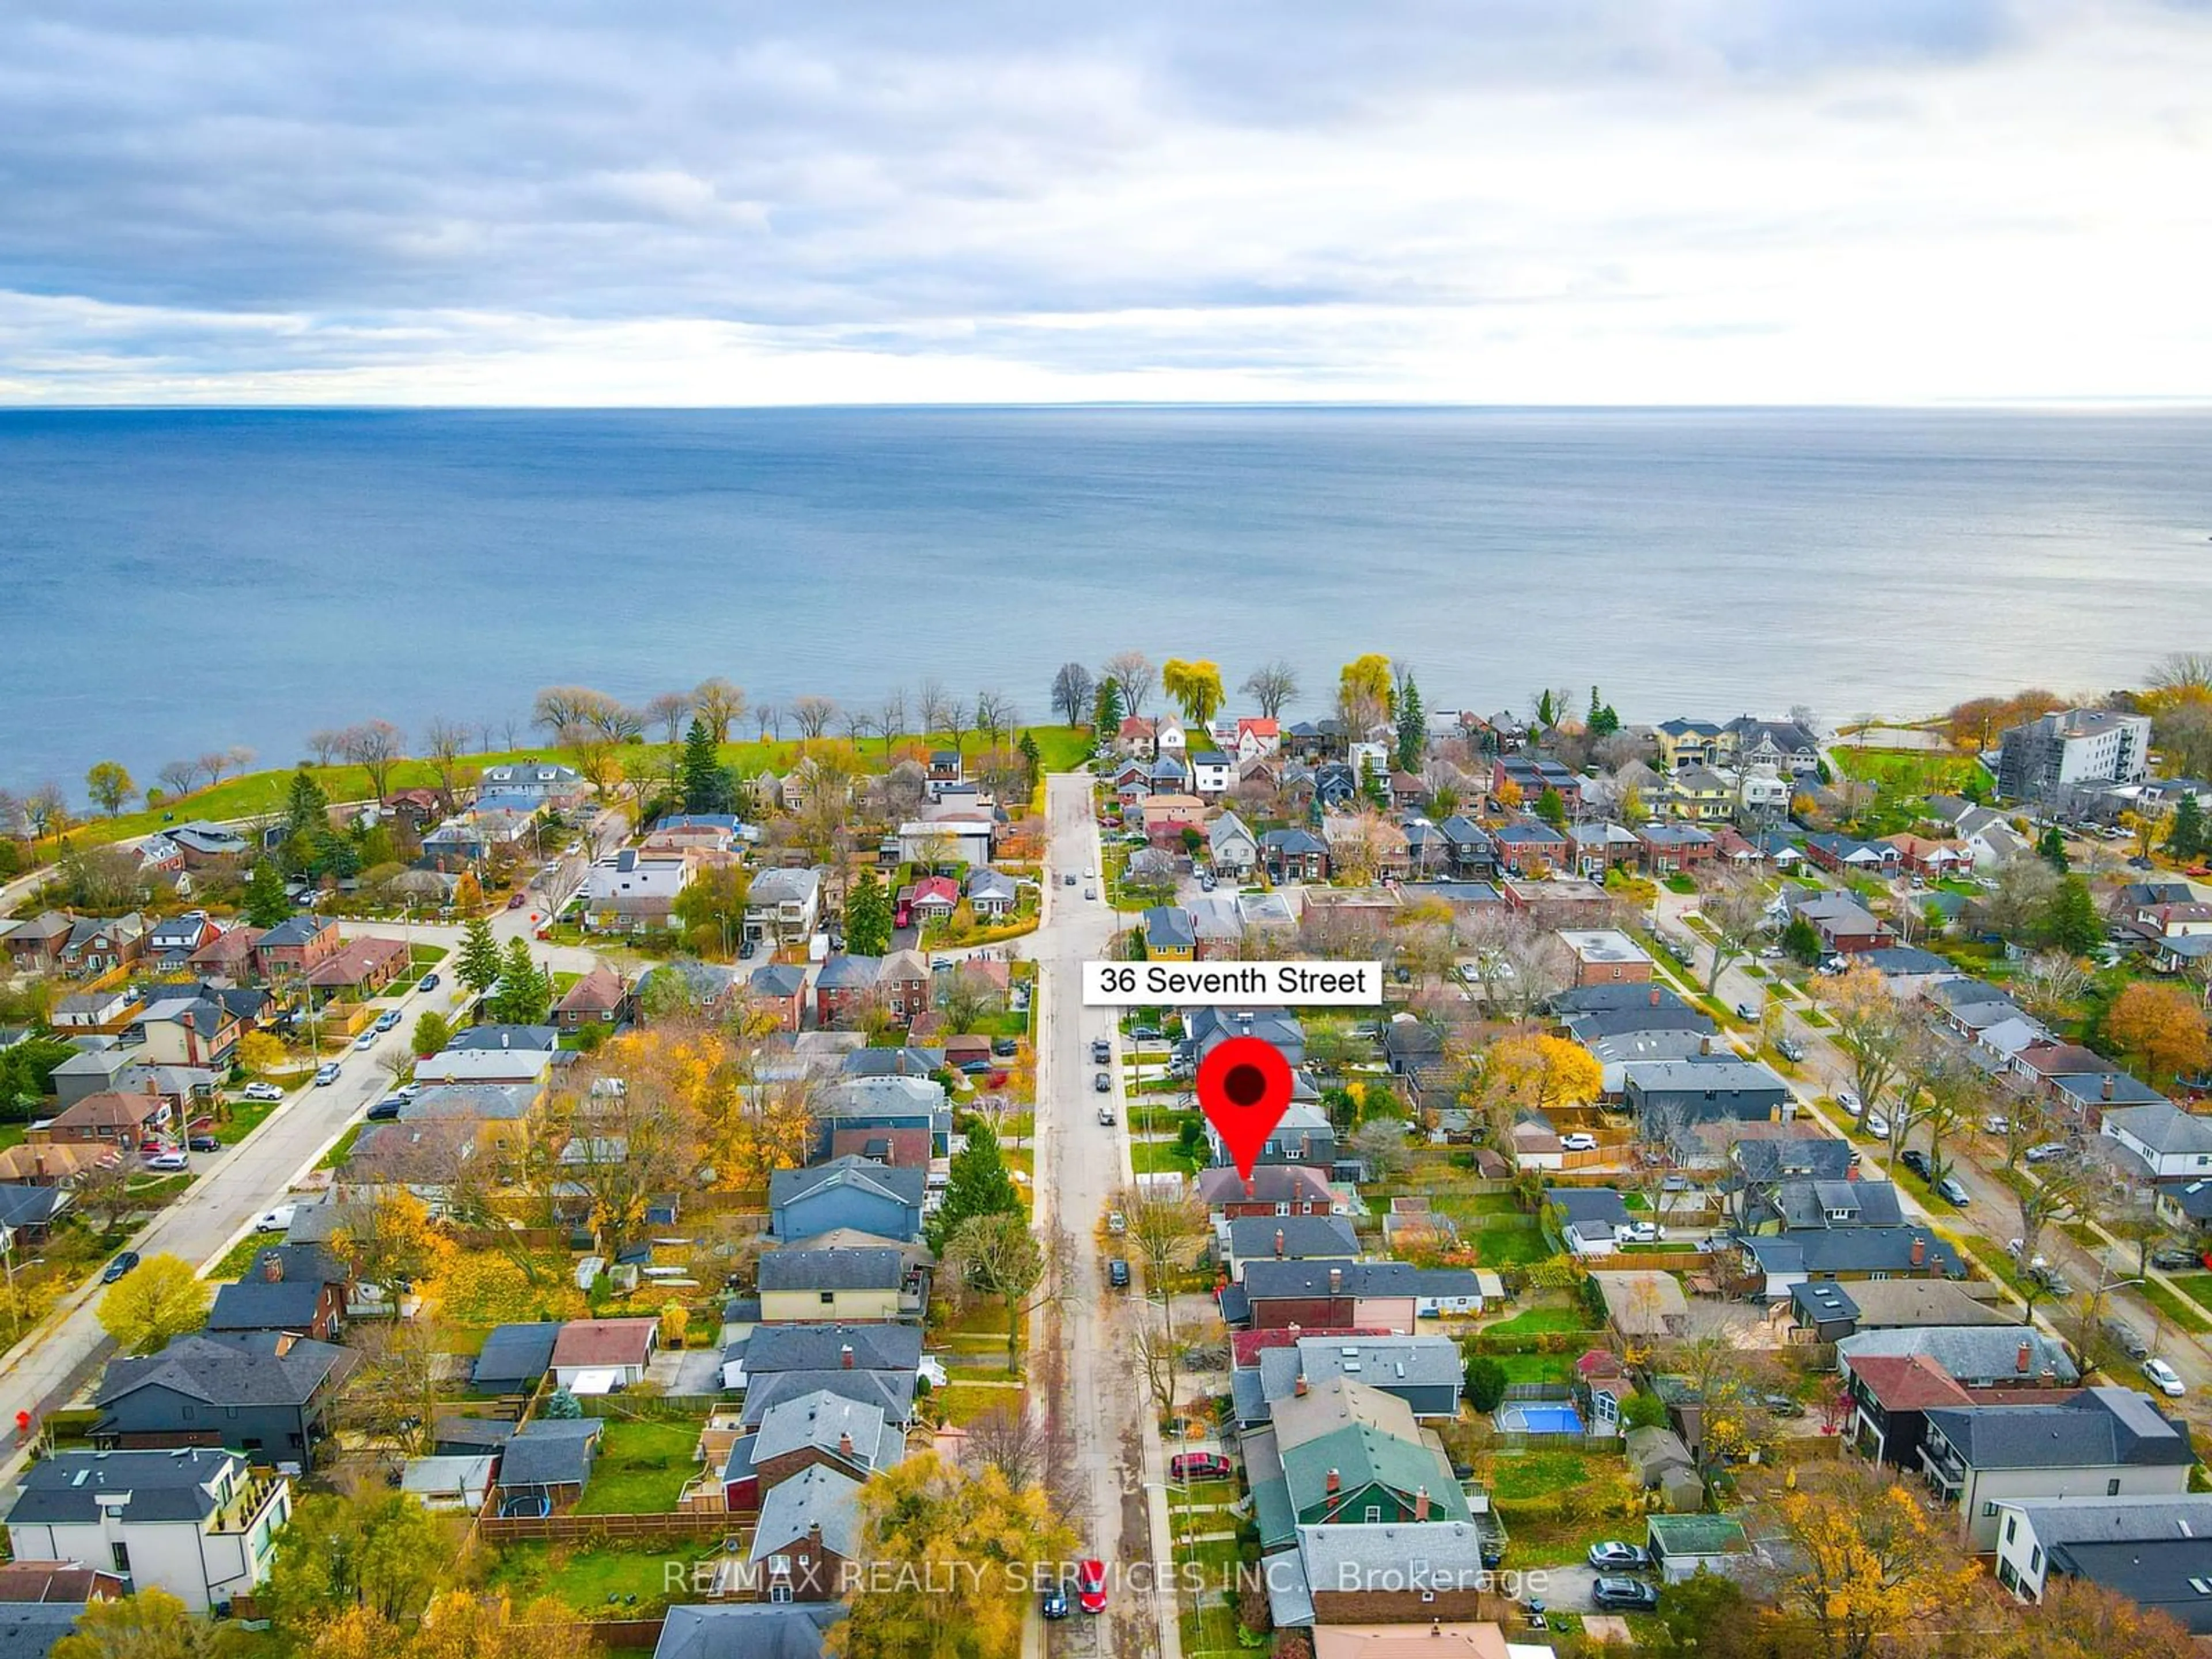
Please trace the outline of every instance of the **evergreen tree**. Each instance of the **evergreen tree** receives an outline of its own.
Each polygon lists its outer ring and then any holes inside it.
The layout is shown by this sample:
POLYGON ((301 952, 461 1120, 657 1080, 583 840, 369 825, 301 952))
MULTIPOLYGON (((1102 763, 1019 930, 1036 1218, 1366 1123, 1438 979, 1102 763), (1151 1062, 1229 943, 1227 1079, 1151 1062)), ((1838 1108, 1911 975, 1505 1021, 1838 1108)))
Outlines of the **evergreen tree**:
POLYGON ((2065 848, 2063 833, 2054 825, 2045 830, 2037 843, 2037 853, 2055 869, 2063 873, 2070 868, 2070 861, 2065 848))
POLYGON ((714 738, 702 719, 693 718, 684 740, 682 763, 682 788, 684 809, 687 813, 725 813, 731 811, 735 791, 734 781, 729 771, 720 764, 714 738))
POLYGON ((286 809, 288 839, 302 836, 313 838, 329 832, 328 796, 313 775, 303 767, 294 775, 286 809))
POLYGON ((1118 683, 1111 678, 1101 678, 1096 689, 1094 709, 1094 733, 1100 740, 1111 741, 1117 733, 1124 714, 1123 699, 1118 683))
POLYGON ((2046 944, 2073 955, 2084 955, 2095 949, 2104 939, 2105 929, 2087 882, 2078 875, 2069 875, 2063 880, 2047 904, 2039 930, 2046 944))
POLYGON ((1041 751, 1031 732, 1024 727, 1016 748, 1024 759, 1028 781, 1032 789, 1042 771, 1042 759, 1041 751))
POLYGON ((891 905, 885 888, 872 870, 863 868, 855 878, 845 901, 845 933, 847 951, 855 955, 880 956, 889 950, 892 927, 891 905))
POLYGON ((1555 828, 1564 828, 1567 816, 1563 796, 1556 787, 1547 787, 1541 791, 1534 808, 1536 817, 1555 828))
POLYGON ((2166 843, 2167 851, 2178 859, 2191 860, 2202 857, 2208 849, 2204 815, 2195 793, 2184 793, 2176 807, 2166 843))
POLYGON ((1801 915, 1794 915, 1780 936, 1781 947, 1801 963, 1809 966, 1819 961, 1823 951, 1822 940, 1817 930, 1807 918, 1801 915))
POLYGON ((500 954, 488 921, 479 916, 467 922, 456 966, 456 976, 472 991, 482 995, 500 978, 501 969, 500 954))
POLYGON ((264 930, 276 926, 292 915, 295 908, 287 894, 284 877, 275 858, 265 856, 254 862, 243 893, 243 909, 247 922, 264 930))
POLYGON ((1611 706, 1601 702, 1598 687, 1593 684, 1586 724, 1588 735, 1595 740, 1616 734, 1620 729, 1620 718, 1611 706))
POLYGON ((519 935, 510 939, 501 957, 498 990, 488 1006, 495 1022, 507 1024, 541 1024, 550 1017, 552 1001, 551 976, 532 962, 526 940, 519 935))
POLYGON ((1420 696, 1413 678, 1408 674, 1399 702, 1396 717, 1396 758, 1399 769, 1410 773, 1419 773, 1425 751, 1425 720, 1420 696))
POLYGON ((947 1239, 965 1222, 976 1217, 1021 1211, 1021 1199, 1007 1171, 994 1133, 988 1124, 979 1120, 971 1122, 965 1147, 951 1160, 945 1200, 931 1224, 929 1240, 933 1249, 941 1252, 947 1239))
POLYGON ((1391 805, 1387 781, 1376 764, 1373 755, 1370 753, 1361 757, 1360 789, 1369 801, 1380 811, 1387 811, 1391 805))

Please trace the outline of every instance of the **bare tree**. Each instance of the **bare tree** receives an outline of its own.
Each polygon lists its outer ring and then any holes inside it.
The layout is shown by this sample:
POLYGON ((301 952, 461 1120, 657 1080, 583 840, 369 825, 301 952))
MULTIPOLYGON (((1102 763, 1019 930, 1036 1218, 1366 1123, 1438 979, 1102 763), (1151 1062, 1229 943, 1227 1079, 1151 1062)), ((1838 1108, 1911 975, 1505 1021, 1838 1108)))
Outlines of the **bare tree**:
POLYGON ((363 1324, 349 1335, 349 1342, 360 1361, 341 1387, 335 1402, 337 1424, 369 1443, 407 1458, 427 1451, 434 1439, 441 1390, 446 1380, 442 1334, 428 1319, 363 1324))
POLYGON ((391 770, 404 753, 404 738, 398 727, 379 718, 347 729, 344 755, 349 763, 362 766, 368 774, 371 786, 380 803, 386 797, 391 770))
MULTIPOLYGON (((25 833, 26 825, 21 799, 11 792, 0 788, 0 837, 14 837, 25 833)), ((189 786, 189 776, 196 775, 196 768, 187 778, 187 789, 189 786)))
POLYGON ((450 809, 454 801, 459 781, 459 763, 468 746, 469 729, 465 722, 435 717, 426 723, 420 738, 424 758, 430 763, 438 781, 438 788, 446 805, 450 809))
POLYGON ((1012 701, 1000 692, 987 690, 978 693, 974 705, 973 716, 975 727, 984 734, 989 744, 996 748, 1007 730, 1015 723, 1018 717, 1012 701))
POLYGON ((1089 669, 1079 662, 1065 662, 1055 674, 1051 689, 1051 704, 1066 725, 1078 726, 1086 724, 1092 709, 1094 679, 1089 669))
POLYGON ((2035 1175, 2022 1182, 2017 1188, 2020 1224, 2018 1262, 2027 1290, 2023 1292, 2030 1317, 2045 1285, 2035 1271, 2038 1245, 2045 1224, 2075 1212, 2086 1192, 2086 1175, 2078 1159, 2070 1158, 2042 1165, 2035 1175))
POLYGON ((1765 922, 1765 904, 1756 888, 1745 880, 1732 878, 1700 899, 1698 908, 1713 932, 1711 962, 1705 988, 1711 994, 1722 973, 1735 962, 1747 957, 1765 922))
POLYGON ((251 769, 257 757, 257 751, 246 745, 234 744, 225 751, 227 762, 234 774, 241 773, 251 769))
POLYGON ((532 723, 545 731, 556 743, 568 744, 579 728, 586 723, 587 709, 596 702, 605 701, 604 695, 586 687, 556 686, 541 689, 534 698, 532 723))
POLYGON ((646 725, 644 714, 614 698, 602 696, 583 711, 585 723, 591 730, 611 743, 621 744, 641 737, 646 725))
POLYGON ((307 742, 319 765, 325 767, 331 765, 344 748, 344 731, 337 728, 323 728, 309 732, 307 742))
POLYGON ((1042 1419, 1017 1403, 991 1408, 969 1422, 962 1452, 973 1468, 997 1468, 1010 1485, 1018 1492, 1040 1482, 1046 1477, 1049 1443, 1042 1419))
POLYGON ((714 676, 702 682, 690 695, 695 709, 718 744, 729 741, 731 726, 744 715, 746 705, 744 690, 726 678, 714 676))
POLYGON ((191 793, 198 769, 196 763, 189 761, 173 761, 163 765, 157 775, 157 781, 165 792, 173 798, 184 796, 191 793))
POLYGON ((1120 691, 1123 710, 1127 716, 1141 718, 1145 706, 1158 684, 1158 671, 1139 651, 1127 650, 1115 653, 1103 664, 1103 672, 1115 681, 1120 691))
POLYGON ((2063 1022, 2077 1016, 2092 981, 2090 973, 2082 963, 2061 951, 2041 951, 2029 957, 2021 966, 2010 988, 2014 1000, 2030 1013, 2045 1021, 2063 1022))
POLYGON ((940 681, 933 676, 924 679, 919 690, 917 704, 921 723, 921 736, 924 738, 944 728, 950 700, 940 681))
POLYGON ((1256 668, 1239 687, 1242 693, 1253 698, 1265 719, 1278 720, 1285 708, 1296 697, 1299 688, 1296 672, 1288 660, 1278 657, 1256 668))
POLYGON ((696 708, 691 693, 678 691, 657 694, 647 702, 641 712, 648 726, 659 728, 665 744, 673 748, 682 743, 685 728, 696 708))
POLYGON ((812 695, 793 699, 790 711, 804 738, 811 741, 821 738, 836 713, 836 704, 830 699, 812 695))
POLYGON ((857 752, 863 738, 875 729, 875 718, 871 711, 853 708, 842 711, 840 722, 847 738, 857 752))
POLYGON ((66 795, 58 784, 50 781, 36 787, 21 798, 20 808, 25 825, 35 839, 65 834, 71 819, 66 795))
POLYGON ((207 775, 210 785, 217 784, 230 769, 231 764, 229 753, 226 750, 210 750, 198 757, 198 769, 207 775))
POLYGON ((894 742, 904 733, 908 720, 907 695, 903 687, 896 687, 885 695, 879 704, 876 719, 877 730, 883 740, 887 757, 894 742))
POLYGON ((762 742, 767 740, 772 730, 780 740, 781 712, 774 703, 763 702, 755 706, 751 711, 757 727, 757 735, 762 742))
POLYGON ((1896 1001, 1878 973, 1870 969, 1855 969, 1832 982, 1827 994, 1828 1012, 1836 1026, 1835 1044, 1851 1063, 1854 1085, 1859 1099, 1858 1117, 1874 1109, 1896 1076, 1898 1066, 1915 1024, 1910 1012, 1896 1001))
POLYGON ((943 727, 951 748, 957 750, 961 749, 972 725, 969 714, 964 706, 957 699, 948 702, 944 712, 943 727))

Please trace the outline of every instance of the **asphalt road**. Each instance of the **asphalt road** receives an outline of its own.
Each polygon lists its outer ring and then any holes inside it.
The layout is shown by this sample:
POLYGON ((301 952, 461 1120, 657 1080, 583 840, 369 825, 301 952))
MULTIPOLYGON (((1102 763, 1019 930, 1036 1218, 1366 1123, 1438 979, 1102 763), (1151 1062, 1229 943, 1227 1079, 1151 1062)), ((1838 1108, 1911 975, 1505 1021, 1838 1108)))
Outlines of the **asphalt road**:
POLYGON ((1048 783, 1048 858, 1042 922, 1023 944, 1038 964, 1036 1223, 1041 1231, 1060 1228, 1067 1236, 1066 1267, 1056 1305, 1042 1311, 1032 1330, 1032 1371, 1057 1358, 1059 1386, 1053 1404, 1072 1452, 1077 1530, 1084 1547, 1109 1565, 1109 1609, 1105 1618, 1078 1618, 1052 1627, 1053 1651, 1069 1654, 1160 1651, 1171 1659, 1181 1652, 1173 1610, 1151 1595, 1146 1574, 1122 1570, 1164 1558, 1167 1534, 1164 1453, 1144 1402, 1138 1370, 1120 1334, 1127 1294, 1108 1290, 1097 1230, 1113 1194, 1130 1183, 1127 1103, 1122 1095, 1115 1012, 1081 1006, 1081 965, 1105 955, 1116 923, 1103 897, 1085 899, 1085 888, 1103 894, 1089 777, 1080 774, 1054 775, 1048 783), (1116 1044, 1110 1095, 1093 1091, 1090 1043, 1103 1036, 1116 1044), (1116 1109, 1114 1127, 1097 1122, 1097 1107, 1109 1099, 1116 1109))

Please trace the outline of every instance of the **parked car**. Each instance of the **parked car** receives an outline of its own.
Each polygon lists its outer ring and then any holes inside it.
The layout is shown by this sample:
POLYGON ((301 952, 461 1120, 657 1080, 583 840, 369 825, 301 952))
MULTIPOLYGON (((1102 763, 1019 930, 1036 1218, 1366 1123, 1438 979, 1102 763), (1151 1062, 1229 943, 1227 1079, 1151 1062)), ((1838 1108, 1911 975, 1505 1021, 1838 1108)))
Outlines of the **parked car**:
POLYGON ((396 1097, 388 1097, 371 1105, 365 1115, 366 1121, 380 1122, 396 1121, 404 1103, 396 1097))
POLYGON ((1002 1057, 1012 1057, 1018 1053, 1018 1040, 1012 1037, 1001 1037, 993 1040, 990 1051, 995 1055, 1002 1057))
POLYGON ((1078 1602, 1085 1613, 1091 1614, 1103 1613, 1107 1605, 1106 1575, 1103 1561, 1094 1558, 1086 1558, 1078 1562, 1076 1583, 1078 1602))
POLYGON ((1598 1609, 1644 1612, 1655 1610, 1658 1604, 1658 1592, 1648 1583, 1632 1578, 1600 1577, 1593 1584, 1590 1595, 1593 1606, 1598 1609))
POLYGON ((172 1150, 159 1152, 145 1158, 145 1165, 148 1170, 163 1172, 179 1172, 190 1170, 189 1154, 183 1151, 172 1150))
POLYGON ((2162 1271, 2193 1271, 2203 1264, 2197 1252, 2180 1246, 2164 1246, 2154 1251, 2149 1259, 2151 1266, 2162 1271))
POLYGON ((1793 1063, 1802 1063, 1806 1056, 1806 1051, 1802 1043, 1794 1037, 1784 1036, 1776 1040, 1775 1048, 1783 1058, 1793 1063))
POLYGON ((1994 1135, 2003 1135, 2009 1132, 2010 1126, 2008 1117, 2000 1114, 1992 1114, 1985 1116, 1982 1121, 1982 1128, 1985 1133, 1994 1135))
POLYGON ((434 971, 427 974, 420 980, 416 988, 418 991, 425 993, 435 990, 441 983, 440 975, 434 971))
POLYGON ((1632 1221, 1617 1225, 1615 1229, 1616 1243, 1656 1243, 1660 1238, 1660 1229, 1656 1223, 1649 1219, 1632 1221))
POLYGON ((1123 1212, 1118 1210, 1109 1210, 1106 1218, 1109 1234, 1118 1237, 1127 1232, 1127 1218, 1123 1212))
POLYGON ((1109 1105, 1101 1105, 1097 1110, 1097 1121, 1101 1126, 1109 1127, 1114 1126, 1117 1119, 1113 1107, 1109 1105))
POLYGON ((1127 1260, 1121 1258, 1112 1258, 1108 1263, 1108 1280, 1110 1287, 1115 1289, 1127 1289, 1131 1283, 1131 1271, 1127 1260))
POLYGON ((367 1052, 373 1048, 379 1033, 374 1029, 362 1034, 354 1041, 352 1047, 356 1052, 367 1052))
POLYGON ((1736 1004, 1735 1012, 1738 1018, 1748 1023, 1755 1023, 1759 1018, 1758 1011, 1747 1000, 1736 1004))
POLYGON ((214 1153, 222 1151, 222 1144, 216 1136, 205 1134, 196 1134, 190 1137, 188 1143, 189 1150, 197 1152, 214 1153))
POLYGON ((1099 1071, 1094 1074, 1094 1091, 1101 1093, 1111 1092, 1112 1082, 1110 1074, 1104 1071, 1099 1071))
POLYGON ((391 1009, 380 1015, 375 1024, 375 1030, 381 1032, 388 1032, 398 1028, 403 1016, 398 1009, 391 1009))
POLYGON ((1563 1150, 1570 1152, 1593 1152, 1598 1150, 1599 1144, 1595 1135, 1583 1132, 1573 1132, 1561 1137, 1561 1144, 1563 1150))
POLYGON ((1650 1554, 1644 1547, 1621 1540, 1607 1540, 1592 1545, 1586 1553, 1589 1566, 1602 1571, 1634 1571, 1648 1570, 1651 1565, 1650 1554))
POLYGON ((1133 1039, 1143 1041, 1156 1041, 1160 1039, 1163 1034, 1158 1027, 1139 1024, 1132 1028, 1129 1034, 1133 1039))
POLYGON ((1040 1609, 1044 1620, 1055 1621, 1068 1619, 1072 1611, 1072 1604, 1065 1585, 1054 1584, 1046 1589, 1042 1594, 1040 1609))
POLYGON ((112 1260, 101 1273, 101 1284, 112 1285, 140 1264, 141 1257, 137 1251, 125 1250, 112 1260))
POLYGON ((2141 1334, 2134 1328, 2118 1319, 2110 1319, 2104 1322, 2103 1328, 2106 1334, 2129 1358, 2140 1360, 2148 1358, 2148 1346, 2141 1334))
POLYGON ((1094 1065, 1104 1065, 1109 1062, 1111 1056, 1110 1042, 1105 1038, 1094 1038, 1091 1046, 1091 1057, 1094 1065))
POLYGON ((1097 896, 1097 889, 1091 886, 1086 886, 1084 890, 1084 897, 1087 900, 1095 900, 1097 896))
POLYGON ((1198 1452, 1177 1454, 1170 1457, 1170 1477, 1177 1480, 1192 1480, 1229 1478, 1232 1472, 1231 1462, 1224 1454, 1198 1452))
POLYGON ((328 1061, 319 1066, 314 1075, 314 1083, 318 1087, 334 1085, 340 1075, 340 1066, 337 1061, 328 1061))
POLYGON ((260 1232, 277 1232, 288 1231, 296 1214, 297 1204, 286 1203, 278 1206, 262 1214, 255 1222, 255 1231, 260 1232))
POLYGON ((1877 1111, 1868 1111, 1863 1120, 1863 1127, 1868 1133, 1880 1139, 1887 1139, 1891 1133, 1891 1125, 1886 1115, 1877 1111))
POLYGON ((1856 1115, 1861 1111, 1862 1103, 1855 1092, 1845 1089, 1838 1089, 1834 1095, 1838 1106, 1846 1112, 1856 1115))
POLYGON ((1908 1148, 1900 1154, 1899 1162, 1924 1180, 1931 1178, 1932 1168, 1926 1152, 1916 1148, 1908 1148))
POLYGON ((512 910, 521 908, 526 902, 526 895, 523 892, 518 891, 510 895, 506 906, 506 909, 512 910))
POLYGON ((2150 1358, 2143 1360, 2141 1366, 2142 1372, 2162 1394, 2171 1397, 2180 1397, 2185 1395, 2187 1389, 2179 1374, 2168 1362, 2161 1358, 2150 1358))
POLYGON ((273 1084, 264 1082, 255 1082, 246 1085, 241 1092, 245 1099, 256 1102, 280 1102, 283 1097, 283 1091, 273 1084))
POLYGON ((2024 1155, 2027 1162, 2036 1165, 2067 1156, 2069 1149, 2065 1142, 2054 1140, 2040 1143, 2029 1148, 2024 1155))
POLYGON ((1805 1416, 1807 1408, 1802 1401, 1789 1395, 1768 1392, 1761 1396, 1761 1403, 1769 1414, 1776 1417, 1795 1419, 1805 1416))
POLYGON ((1063 885, 1072 887, 1077 884, 1078 878, 1073 872, 1063 875, 1063 885))
POLYGON ((2045 1264, 2030 1266, 2027 1277, 2042 1287, 2049 1296, 2058 1298, 2071 1297, 2075 1288, 2058 1269, 2045 1264))
POLYGON ((1970 1204, 1970 1194, 1954 1176, 1946 1175, 1936 1183, 1936 1191, 1954 1207, 1965 1208, 1970 1204))

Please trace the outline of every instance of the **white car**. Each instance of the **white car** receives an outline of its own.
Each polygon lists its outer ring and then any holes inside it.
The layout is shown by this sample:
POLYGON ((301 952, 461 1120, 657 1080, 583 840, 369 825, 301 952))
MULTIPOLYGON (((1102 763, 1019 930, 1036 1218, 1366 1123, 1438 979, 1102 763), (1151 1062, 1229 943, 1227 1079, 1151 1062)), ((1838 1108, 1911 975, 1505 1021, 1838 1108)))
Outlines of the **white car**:
POLYGON ((1595 1135, 1587 1133, 1577 1132, 1561 1136, 1562 1149, 1568 1152, 1593 1152, 1598 1150, 1599 1144, 1595 1135))
POLYGON ((1615 1225, 1616 1243, 1656 1243, 1660 1239, 1660 1229, 1655 1221, 1638 1220, 1615 1225))
POLYGON ((314 1082, 317 1087, 330 1086, 337 1083, 341 1073, 341 1068, 337 1061, 328 1061, 319 1066, 314 1076, 314 1082))
POLYGON ((273 1084, 257 1081, 246 1085, 241 1092, 244 1098, 257 1102, 279 1102, 284 1097, 283 1090, 273 1084))
POLYGON ((276 1232, 287 1231, 293 1223, 298 1206, 288 1203, 281 1205, 261 1215, 255 1223, 255 1230, 259 1232, 276 1232))
POLYGON ((1838 1089, 1834 1097, 1838 1106, 1844 1110, 1855 1115, 1860 1112, 1862 1102, 1853 1091, 1838 1089))
POLYGON ((1889 1137, 1892 1127, 1885 1115, 1878 1112, 1868 1112, 1863 1120, 1863 1126, 1869 1134, 1885 1139, 1889 1137))
POLYGON ((2164 1395, 2172 1397, 2181 1397, 2186 1394, 2186 1387, 2174 1369, 2164 1359, 2154 1358, 2143 1360, 2141 1368, 2143 1375, 2164 1395))
POLYGON ((149 1156, 144 1160, 146 1168, 150 1171, 165 1172, 177 1172, 190 1170, 189 1154, 182 1151, 166 1151, 149 1156))
POLYGON ((377 1036, 376 1031, 372 1030, 356 1039, 352 1046, 356 1052, 368 1052, 374 1047, 377 1036))

